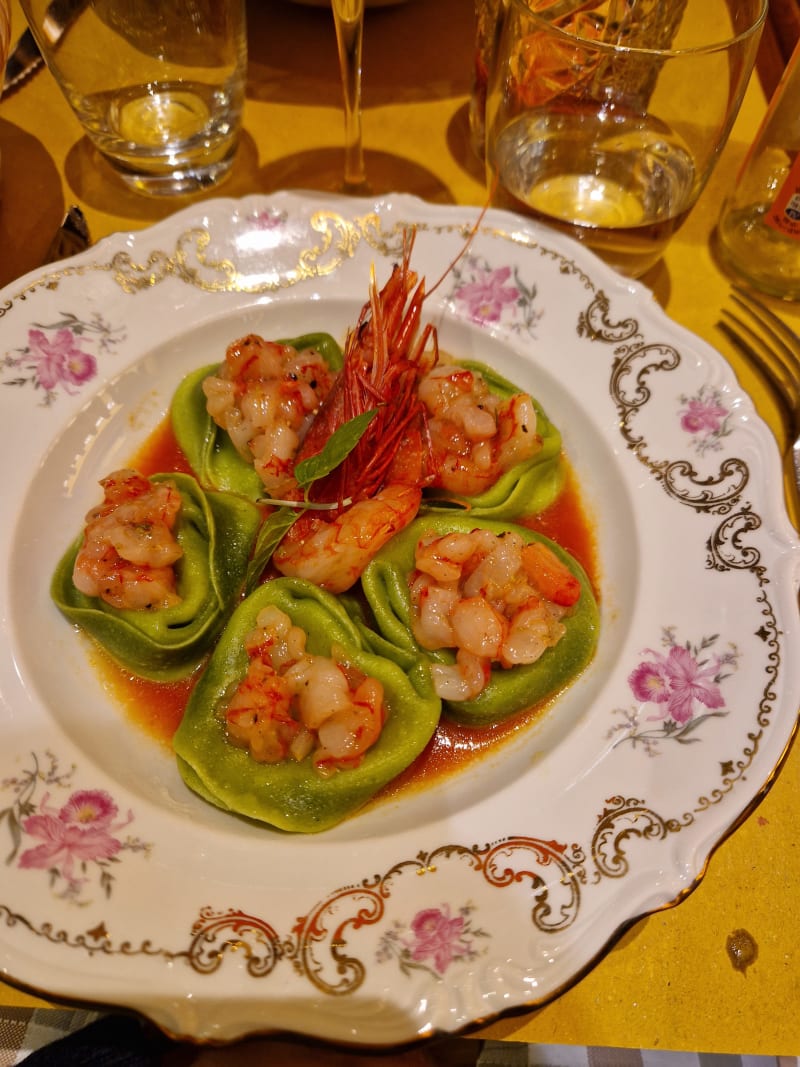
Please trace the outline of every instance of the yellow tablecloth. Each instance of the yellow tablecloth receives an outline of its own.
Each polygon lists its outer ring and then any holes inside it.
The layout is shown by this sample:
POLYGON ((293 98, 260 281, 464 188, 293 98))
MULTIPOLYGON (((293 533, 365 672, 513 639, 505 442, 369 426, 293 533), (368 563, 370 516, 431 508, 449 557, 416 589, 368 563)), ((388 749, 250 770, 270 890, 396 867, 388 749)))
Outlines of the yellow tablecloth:
MULTIPOLYGON (((713 855, 701 884, 684 903, 638 922, 591 972, 555 1002, 535 1012, 494 1022, 481 1035, 518 1041, 771 1054, 800 1054, 800 848, 797 834, 800 754, 795 748, 761 806, 713 855), (758 959, 744 973, 733 968, 725 947, 729 933, 744 928, 758 945, 758 959)), ((398 189, 436 201, 481 205, 485 196, 482 171, 469 148, 466 113, 472 57, 472 5, 470 0, 412 0, 408 4, 371 9, 367 15, 364 64, 364 126, 369 174, 377 192, 398 189)), ((334 37, 329 11, 279 0, 250 0, 250 65, 244 136, 232 177, 213 195, 236 196, 279 188, 335 186, 340 169, 343 128, 334 37)), ((78 203, 85 212, 94 241, 114 231, 145 227, 183 204, 149 200, 125 191, 91 150, 49 74, 42 72, 0 104, 0 285, 39 265, 67 204, 78 203)), ((764 111, 761 85, 753 79, 735 131, 707 189, 658 267, 645 280, 670 315, 720 349, 731 361, 765 418, 777 427, 776 414, 756 379, 715 326, 731 285, 715 264, 709 243, 721 203, 764 111)), ((0 1005, 39 1005, 45 1002, 0 985, 0 1005)), ((800 328, 800 308, 773 302, 786 320, 800 328)), ((14 4, 14 37, 24 28, 21 12, 14 4)))

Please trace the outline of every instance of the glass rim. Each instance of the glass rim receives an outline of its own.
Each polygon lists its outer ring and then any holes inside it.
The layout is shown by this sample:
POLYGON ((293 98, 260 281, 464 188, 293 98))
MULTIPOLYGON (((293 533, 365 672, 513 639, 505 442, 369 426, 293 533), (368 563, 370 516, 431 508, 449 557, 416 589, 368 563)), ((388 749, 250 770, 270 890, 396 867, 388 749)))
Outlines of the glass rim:
POLYGON ((600 52, 669 58, 685 56, 694 56, 723 51, 750 38, 764 26, 769 8, 769 0, 756 0, 758 7, 755 16, 746 28, 737 33, 706 44, 675 48, 643 47, 594 39, 587 37, 563 27, 553 25, 546 17, 546 12, 534 12, 529 5, 529 0, 507 0, 508 4, 516 9, 523 16, 542 26, 543 31, 556 35, 566 40, 576 42, 600 52))

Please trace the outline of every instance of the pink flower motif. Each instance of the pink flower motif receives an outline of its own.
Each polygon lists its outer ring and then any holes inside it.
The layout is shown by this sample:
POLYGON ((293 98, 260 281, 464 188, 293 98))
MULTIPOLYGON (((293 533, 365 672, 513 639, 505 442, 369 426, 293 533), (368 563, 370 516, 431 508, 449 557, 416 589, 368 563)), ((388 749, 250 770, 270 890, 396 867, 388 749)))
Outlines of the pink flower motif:
POLYGON ((31 329, 28 333, 28 346, 36 364, 36 372, 39 383, 44 389, 51 391, 61 384, 71 393, 71 386, 77 386, 93 377, 96 372, 96 361, 93 356, 78 347, 74 334, 69 328, 58 329, 51 340, 41 329, 31 329))
POLYGON ((107 792, 96 790, 81 790, 72 794, 66 804, 58 810, 47 806, 48 794, 44 797, 37 813, 22 821, 23 830, 43 843, 22 853, 18 865, 23 868, 57 869, 70 883, 79 881, 73 873, 75 864, 112 858, 121 850, 123 844, 112 834, 132 821, 132 812, 123 822, 113 825, 119 809, 107 792))
POLYGON ((416 940, 408 946, 415 961, 422 962, 430 958, 437 973, 443 974, 452 961, 464 955, 467 947, 460 941, 465 927, 463 917, 450 918, 449 908, 430 908, 418 912, 410 925, 416 940))
POLYGON ((728 414, 727 409, 723 407, 714 399, 693 398, 689 400, 681 418, 681 427, 686 431, 692 434, 713 434, 719 431, 722 423, 728 414))
POLYGON ((686 723, 693 717, 695 701, 711 709, 724 707, 724 700, 720 690, 714 679, 718 671, 718 664, 716 660, 702 668, 686 648, 674 644, 666 657, 651 650, 647 653, 654 659, 641 663, 630 675, 628 681, 634 696, 639 700, 664 705, 660 714, 654 718, 670 718, 677 723, 686 723))
POLYGON ((99 790, 81 790, 73 793, 67 802, 59 811, 59 817, 64 823, 85 826, 93 825, 95 829, 106 829, 111 826, 114 818, 118 813, 118 807, 107 792, 99 790))
POLYGON ((256 212, 252 216, 252 220, 256 228, 262 230, 269 230, 281 227, 285 222, 285 213, 273 210, 256 212))
POLYGON ((640 664, 629 676, 629 684, 636 698, 647 702, 664 703, 669 699, 669 679, 665 670, 661 663, 654 661, 647 661, 640 664))
POLYGON ((518 301, 520 294, 516 287, 505 285, 511 274, 511 268, 505 267, 486 272, 482 278, 463 285, 454 292, 455 298, 466 305, 471 320, 477 323, 498 321, 506 305, 513 304, 518 301))

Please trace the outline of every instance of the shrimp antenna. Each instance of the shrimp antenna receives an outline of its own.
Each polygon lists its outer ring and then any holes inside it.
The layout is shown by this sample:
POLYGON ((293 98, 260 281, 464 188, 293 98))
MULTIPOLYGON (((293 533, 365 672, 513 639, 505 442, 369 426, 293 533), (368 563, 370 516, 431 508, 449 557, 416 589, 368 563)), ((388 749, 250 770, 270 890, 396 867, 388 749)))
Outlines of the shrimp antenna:
POLYGON ((495 174, 492 185, 486 200, 476 220, 469 231, 464 245, 433 286, 425 294, 426 299, 440 286, 445 279, 453 270, 459 261, 467 252, 479 229, 490 206, 497 179, 495 174))

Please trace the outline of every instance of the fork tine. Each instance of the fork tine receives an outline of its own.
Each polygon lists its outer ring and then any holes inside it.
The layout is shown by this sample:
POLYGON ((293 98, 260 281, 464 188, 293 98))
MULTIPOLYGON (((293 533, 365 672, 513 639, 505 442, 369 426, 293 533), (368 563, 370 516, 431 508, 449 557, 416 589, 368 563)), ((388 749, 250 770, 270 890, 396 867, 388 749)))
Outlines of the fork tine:
POLYGON ((771 387, 779 392, 782 405, 796 411, 789 401, 798 390, 798 378, 787 365, 783 354, 776 351, 777 340, 771 336, 766 340, 752 325, 728 309, 723 309, 723 319, 716 325, 769 380, 771 387))
POLYGON ((748 314, 763 329, 771 343, 771 353, 782 361, 783 365, 795 387, 800 386, 800 337, 761 300, 741 286, 733 286, 731 300, 748 314))
POLYGON ((746 308, 768 328, 774 336, 782 339, 783 345, 795 361, 800 361, 800 336, 790 327, 767 305, 750 291, 735 284, 732 288, 732 299, 741 306, 746 308))
POLYGON ((744 356, 747 361, 758 371, 771 393, 774 402, 780 416, 782 432, 785 439, 790 441, 800 430, 800 416, 787 398, 787 384, 785 378, 775 370, 772 364, 763 354, 763 348, 757 348, 747 338, 751 336, 756 336, 750 327, 739 318, 726 311, 727 316, 735 326, 724 320, 717 322, 718 328, 744 356))
POLYGON ((800 337, 759 299, 740 287, 734 285, 731 300, 748 317, 748 321, 724 307, 717 326, 759 375, 771 394, 782 423, 787 480, 791 488, 787 497, 793 522, 800 530, 800 337))
POLYGON ((783 408, 790 414, 795 432, 800 432, 800 337, 765 304, 758 298, 742 287, 733 286, 731 300, 747 317, 747 321, 725 308, 722 315, 728 319, 718 324, 725 333, 768 379, 783 408))

